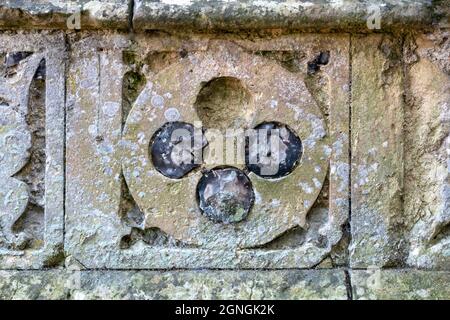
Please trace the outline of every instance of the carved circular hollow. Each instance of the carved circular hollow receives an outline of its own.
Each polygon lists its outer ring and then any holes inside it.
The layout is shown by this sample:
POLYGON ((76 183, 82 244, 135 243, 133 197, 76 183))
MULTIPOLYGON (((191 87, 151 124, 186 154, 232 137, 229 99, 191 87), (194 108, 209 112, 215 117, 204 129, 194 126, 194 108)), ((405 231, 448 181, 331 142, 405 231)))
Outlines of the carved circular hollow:
POLYGON ((204 172, 197 186, 197 198, 202 214, 206 216, 213 221, 227 224, 240 222, 245 219, 248 215, 254 202, 254 195, 251 182, 244 172, 238 169, 230 167, 216 168, 204 172))
POLYGON ((198 139, 195 139, 195 130, 192 124, 181 122, 168 122, 161 127, 153 136, 150 145, 150 152, 153 165, 161 174, 169 178, 176 179, 180 179, 196 168, 200 167, 200 162, 195 160, 201 158, 195 154, 201 152, 206 143, 203 137, 202 130, 199 128, 198 139))
POLYGON ((269 179, 281 178, 291 173, 299 164, 302 153, 302 143, 299 137, 287 126, 278 122, 266 122, 260 124, 254 128, 254 136, 246 137, 246 152, 245 157, 247 169, 252 172, 261 177, 269 179))
POLYGON ((202 123, 205 128, 224 129, 241 128, 246 125, 253 111, 250 92, 244 86, 239 79, 232 77, 218 77, 206 82, 202 87, 197 96, 195 103, 195 109, 202 123))
MULTIPOLYGON (((330 152, 325 121, 319 108, 303 82, 301 75, 291 73, 272 61, 250 54, 233 44, 216 41, 210 50, 191 53, 155 74, 151 73, 146 76, 150 80, 140 94, 130 112, 125 124, 121 151, 124 176, 132 196, 145 214, 145 228, 157 227, 179 240, 206 248, 251 247, 264 244, 295 226, 305 227, 306 215, 316 200, 327 173, 330 152), (238 78, 254 100, 250 102, 255 109, 248 117, 248 128, 275 120, 288 126, 301 141, 303 154, 299 163, 289 175, 275 179, 264 179, 251 172, 247 175, 252 184, 255 198, 251 213, 242 222, 230 224, 216 223, 201 213, 195 192, 202 175, 201 170, 193 170, 184 178, 175 180, 164 176, 155 168, 148 152, 148 147, 152 137, 167 120, 165 114, 168 109, 179 111, 179 121, 196 125, 200 120, 197 113, 196 102, 204 84, 221 77, 238 78)), ((243 169, 246 164, 232 166, 243 169)), ((221 164, 214 164, 211 169, 221 164)))

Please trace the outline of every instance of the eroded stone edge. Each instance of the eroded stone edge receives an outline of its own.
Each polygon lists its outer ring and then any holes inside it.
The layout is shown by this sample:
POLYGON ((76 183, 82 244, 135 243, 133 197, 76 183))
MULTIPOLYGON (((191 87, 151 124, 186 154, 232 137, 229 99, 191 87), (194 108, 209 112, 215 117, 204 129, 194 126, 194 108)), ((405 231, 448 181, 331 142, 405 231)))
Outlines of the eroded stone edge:
POLYGON ((0 29, 107 29, 114 29, 125 30, 129 28, 129 18, 130 6, 127 0, 103 0, 97 1, 88 0, 68 1, 60 2, 44 0, 38 0, 36 1, 10 1, 0 4, 0 29))
MULTIPOLYGON (((136 30, 149 30, 154 29, 171 30, 175 29, 188 30, 233 30, 252 29, 256 30, 269 29, 281 29, 318 31, 322 30, 331 31, 359 31, 368 32, 372 31, 367 27, 367 19, 372 14, 374 5, 372 1, 335 1, 307 2, 261 1, 256 2, 246 1, 223 2, 191 1, 185 1, 181 4, 176 4, 164 0, 157 2, 146 0, 135 0, 134 5, 133 25, 136 30)), ((383 1, 379 2, 382 24, 381 29, 385 31, 406 27, 415 29, 428 28, 443 21, 448 23, 448 10, 444 10, 446 5, 432 4, 428 1, 420 1, 383 1)))
POLYGON ((351 212, 351 220, 352 240, 350 246, 350 265, 355 268, 379 267, 395 265, 402 260, 403 249, 398 217, 402 211, 403 169, 403 136, 402 125, 404 117, 402 95, 403 78, 401 62, 401 45, 393 37, 381 35, 369 35, 367 36, 352 36, 352 97, 351 101, 352 119, 351 132, 352 178, 351 193, 352 197, 351 212))
MULTIPOLYGON (((212 1, 198 0, 184 1, 175 5, 173 1, 162 0, 158 2, 147 0, 84 0, 65 2, 38 0, 33 2, 17 1, 8 1, 0 6, 0 29, 72 29, 77 26, 75 19, 79 19, 81 29, 111 29, 162 30, 171 31, 175 29, 204 31, 219 30, 246 30, 279 29, 311 31, 349 31, 372 32, 367 26, 367 18, 373 14, 373 4, 370 0, 360 1, 348 0, 339 2, 331 1, 304 2, 276 1, 267 0, 255 2, 247 1, 212 1)), ((382 20, 381 31, 390 31, 403 28, 418 29, 428 29, 435 26, 448 25, 449 14, 447 0, 433 3, 425 0, 405 1, 393 1, 385 0, 378 2, 382 20)))
MULTIPOLYGON (((7 299, 299 299, 347 299, 344 270, 239 271, 172 271, 168 272, 146 271, 88 271, 48 270, 46 271, 0 271, 0 299, 7 299)), ((450 299, 450 272, 436 272, 413 270, 350 270, 353 299, 450 299)))
MULTIPOLYGON (((87 244, 82 245, 72 239, 72 230, 78 232, 83 228, 72 228, 73 220, 80 219, 80 212, 75 213, 71 200, 74 194, 80 190, 80 185, 71 192, 74 180, 68 183, 67 198, 67 226, 66 249, 87 268, 111 268, 115 269, 128 268, 155 268, 159 269, 174 268, 217 268, 221 269, 233 267, 256 268, 310 268, 317 264, 331 251, 327 248, 321 248, 310 246, 276 251, 272 250, 249 250, 234 252, 220 250, 212 251, 199 249, 153 248, 140 244, 129 250, 119 250, 114 247, 117 240, 113 240, 108 237, 109 241, 101 240, 109 249, 109 255, 102 254, 89 240, 87 244)), ((332 94, 334 101, 338 101, 338 106, 340 111, 346 110, 345 115, 339 116, 333 112, 332 116, 334 120, 339 121, 333 131, 338 131, 342 130, 343 136, 336 135, 335 140, 344 146, 349 143, 345 134, 348 130, 347 90, 345 86, 348 82, 348 36, 344 35, 332 39, 319 35, 319 39, 324 42, 325 48, 332 49, 337 64, 332 63, 329 67, 330 76, 340 75, 342 82, 337 83, 337 87, 332 94), (339 61, 337 56, 340 50, 342 56, 339 61)), ((348 216, 348 206, 347 191, 348 177, 338 177, 333 183, 339 184, 343 183, 344 189, 333 193, 333 198, 338 199, 342 194, 345 203, 338 202, 332 205, 332 215, 333 225, 330 229, 332 234, 331 246, 340 239, 341 233, 340 227, 346 220, 348 216)), ((297 50, 302 48, 305 43, 318 38, 311 35, 303 35, 299 37, 284 37, 279 40, 270 40, 254 43, 247 41, 238 41, 239 45, 252 50, 268 50, 272 48, 280 50, 297 50)), ((89 37, 76 43, 73 48, 77 52, 91 52, 97 46, 104 48, 111 46, 116 49, 128 46, 126 40, 122 36, 104 39, 100 37, 89 37)), ((71 138, 73 134, 72 111, 69 110, 67 131, 68 143, 67 156, 70 164, 72 148, 76 155, 80 149, 74 146, 71 138)), ((151 47, 157 50, 161 44, 160 39, 156 38, 151 41, 144 37, 142 45, 151 47)), ((348 163, 348 154, 335 154, 334 161, 348 163)), ((176 39, 169 38, 164 41, 165 48, 173 42, 178 45, 176 39)), ((67 178, 71 179, 72 166, 68 165, 67 178)), ((68 106, 72 103, 72 94, 69 89, 68 99, 68 106)), ((72 88, 72 80, 69 79, 69 88, 72 88)), ((188 45, 192 42, 187 41, 183 46, 188 45)), ((90 230, 85 234, 92 234, 90 230)), ((104 245, 102 251, 107 250, 104 245)), ((70 73, 76 75, 77 71, 70 73)), ((83 166, 85 171, 88 166, 83 166)), ((88 222, 86 227, 91 227, 88 222)))

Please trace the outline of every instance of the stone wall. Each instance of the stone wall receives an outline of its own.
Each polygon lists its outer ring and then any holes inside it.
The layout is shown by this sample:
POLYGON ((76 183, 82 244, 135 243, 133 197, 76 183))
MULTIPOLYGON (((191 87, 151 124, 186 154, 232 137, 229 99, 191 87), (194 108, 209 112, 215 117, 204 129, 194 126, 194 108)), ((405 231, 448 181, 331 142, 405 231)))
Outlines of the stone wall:
POLYGON ((95 1, 10 1, 0 4, 0 278, 0 298, 5 299, 375 299, 450 299, 450 77, 449 1, 439 1, 230 1, 115 0, 95 1), (286 161, 275 175, 266 175, 248 163, 248 141, 239 148, 238 139, 225 147, 237 152, 236 157, 222 157, 213 134, 253 128, 269 124, 283 131, 286 161), (176 147, 167 143, 165 135, 178 125, 204 136, 195 150, 204 160, 196 165, 174 165, 163 153, 176 147), (239 149, 246 155, 239 161, 239 149))

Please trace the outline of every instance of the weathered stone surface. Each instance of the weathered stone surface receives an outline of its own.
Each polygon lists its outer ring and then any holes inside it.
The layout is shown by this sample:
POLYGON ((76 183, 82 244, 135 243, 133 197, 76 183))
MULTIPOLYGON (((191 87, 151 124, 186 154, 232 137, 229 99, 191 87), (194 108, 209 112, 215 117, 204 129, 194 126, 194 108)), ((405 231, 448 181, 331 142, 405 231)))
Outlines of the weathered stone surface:
POLYGON ((385 36, 353 37, 352 90, 352 220, 351 266, 356 267, 385 266, 409 266, 450 270, 450 259, 448 226, 450 221, 449 192, 449 101, 449 51, 448 30, 415 37, 406 37, 403 44, 385 36))
POLYGON ((366 25, 374 14, 371 1, 143 1, 18 1, 0 3, 0 229, 0 298, 97 299, 289 298, 370 299, 449 299, 450 245, 450 78, 449 1, 385 1, 379 4, 381 25, 376 33, 366 25), (239 141, 220 141, 219 133, 234 137, 245 130, 263 127, 279 129, 280 152, 274 154, 269 145, 255 150, 250 135, 239 141), (171 133, 181 128, 188 129, 189 147, 171 133), (183 164, 184 157, 198 157, 196 164, 183 164), (275 163, 279 172, 263 173, 275 163), (249 161, 257 153, 259 164, 249 161), (173 269, 194 269, 190 271, 167 271, 173 269))
POLYGON ((418 36, 412 45, 411 52, 406 53, 409 63, 406 72, 408 86, 405 115, 405 188, 404 205, 405 215, 408 219, 408 235, 410 245, 407 261, 409 265, 421 268, 430 268, 450 270, 450 51, 449 30, 418 36))
POLYGON ((403 167, 403 123, 404 119, 402 93, 403 80, 402 69, 402 45, 392 37, 381 35, 371 35, 369 36, 352 36, 352 99, 351 103, 352 115, 352 197, 351 220, 352 241, 350 245, 351 267, 387 266, 403 260, 405 244, 402 239, 402 225, 405 219, 402 215, 403 167))
POLYGON ((120 163, 115 155, 121 137, 122 113, 120 108, 122 97, 122 77, 125 72, 121 49, 129 43, 124 37, 111 36, 101 47, 103 51, 99 50, 101 36, 88 36, 73 42, 67 84, 66 169, 67 186, 66 191, 66 228, 65 247, 67 251, 85 264, 91 261, 93 266, 105 265, 105 261, 121 261, 114 253, 115 247, 119 245, 121 236, 126 233, 126 227, 120 224, 119 207, 121 187, 120 163), (103 263, 93 257, 85 260, 79 256, 93 253, 97 257, 104 256, 103 263))
POLYGON ((0 104, 2 111, 0 115, 0 167, 0 172, 2 183, 0 189, 0 269, 18 268, 38 268, 58 263, 62 254, 64 207, 63 209, 64 169, 64 95, 65 45, 63 34, 58 32, 53 34, 48 33, 0 34, 0 53, 5 55, 5 67, 0 68, 0 104))
POLYGON ((3 0, 0 6, 0 29, 124 29, 128 29, 128 22, 129 6, 127 1, 117 0, 35 0, 31 1, 23 0, 3 0))
MULTIPOLYGON (((312 37, 285 37, 279 40, 254 42, 240 40, 238 45, 227 39, 210 39, 202 37, 193 42, 178 38, 138 37, 135 50, 142 58, 127 66, 121 58, 128 44, 126 37, 86 37, 74 43, 69 82, 67 129, 67 208, 66 249, 87 267, 133 268, 202 267, 227 268, 240 266, 251 267, 307 267, 319 263, 342 237, 342 227, 348 216, 348 154, 343 150, 348 143, 348 37, 333 39, 322 37, 319 43, 312 42, 312 37), (249 174, 255 194, 255 203, 247 218, 239 224, 227 225, 217 224, 201 214, 195 199, 196 188, 201 173, 195 170, 182 179, 169 179, 154 169, 148 151, 150 139, 166 120, 167 110, 178 109, 179 121, 194 123, 198 120, 195 108, 201 85, 219 76, 235 77, 243 82, 253 98, 248 107, 247 126, 252 127, 262 122, 277 120, 290 126, 303 141, 304 148, 301 162, 291 174, 282 179, 268 180, 249 174), (308 230, 307 215, 324 185, 329 156, 333 159, 330 178, 331 204, 315 225, 320 230, 313 240, 301 240, 300 244, 284 250, 259 250, 252 247, 265 245, 284 232, 297 226, 308 230), (121 91, 123 74, 131 68, 139 69, 147 80, 130 111, 123 112, 121 91), (147 234, 152 231, 174 243, 175 247, 149 245, 146 241, 133 240, 133 234, 147 234), (320 50, 329 52, 331 61, 314 75, 307 75, 308 61, 314 61, 320 50), (301 52, 303 63, 289 67, 268 54, 301 52), (318 86, 319 81, 338 85, 332 89, 318 86), (332 131, 330 138, 333 144, 328 143, 327 121, 332 131), (126 209, 124 199, 128 199, 130 210, 126 209), (121 180, 122 169, 126 185, 121 180), (313 96, 322 99, 317 103, 313 96)), ((205 166, 209 168, 230 163, 218 162, 205 166)))
MULTIPOLYGON (((275 62, 257 55, 251 55, 231 42, 212 40, 207 51, 189 53, 156 74, 150 70, 146 75, 148 81, 131 110, 124 127, 121 152, 124 177, 134 199, 144 213, 146 228, 156 227, 182 241, 206 248, 248 248, 266 243, 295 226, 305 227, 305 219, 320 191, 327 172, 328 160, 331 150, 328 144, 326 124, 319 108, 299 74, 293 74, 275 62), (200 214, 195 195, 195 190, 201 176, 201 171, 194 171, 184 179, 173 181, 157 173, 148 157, 148 145, 153 135, 166 120, 165 111, 171 107, 178 108, 181 122, 194 123, 199 120, 194 106, 203 84, 220 77, 230 77, 240 80, 250 93, 251 100, 245 112, 248 116, 241 125, 241 129, 254 127, 262 123, 276 120, 291 127, 304 143, 304 154, 301 165, 282 179, 272 180, 259 178, 253 173, 249 174, 256 198, 251 214, 241 224, 225 226, 211 221, 200 214), (310 188, 296 197, 291 196, 301 191, 305 184, 310 188), (154 99, 162 97, 162 105, 154 105, 154 99), (173 81, 175 74, 179 81, 173 81)), ((204 161, 203 168, 208 169, 223 165, 232 165, 240 169, 243 165, 234 160, 230 163, 220 157, 204 161)), ((217 128, 204 126, 206 139, 216 133, 217 128)), ((206 148, 213 146, 211 142, 206 148)), ((225 99, 223 105, 228 105, 225 99)))
POLYGON ((172 31, 176 30, 216 31, 261 30, 276 29, 311 31, 354 31, 371 32, 367 25, 367 20, 379 12, 382 21, 381 30, 388 31, 399 29, 430 28, 434 26, 448 26, 449 13, 447 0, 430 2, 426 0, 400 1, 387 0, 378 2, 349 0, 341 1, 281 1, 277 0, 257 1, 216 1, 194 0, 183 1, 167 0, 45 0, 4 0, 0 5, 0 29, 129 29, 133 25, 136 30, 159 30, 172 31))
MULTIPOLYGON (((0 299, 159 299, 338 299, 348 299, 344 271, 332 270, 261 271, 176 271, 166 272, 144 271, 80 271, 49 270, 45 271, 0 271, 0 299)), ((354 299, 450 299, 449 285, 450 273, 442 271, 390 270, 374 270, 352 270, 350 274, 354 299)))
POLYGON ((398 300, 422 299, 427 300, 432 300, 439 299, 446 300, 450 299, 450 272, 438 271, 402 270, 381 270, 373 269, 368 271, 360 270, 354 270, 350 271, 353 295, 353 299, 368 299, 372 300, 376 299, 385 300, 391 299, 398 300))
POLYGON ((28 203, 29 197, 26 183, 11 177, 15 174, 28 162, 29 152, 31 145, 31 136, 24 118, 10 106, 2 105, 0 108, 2 127, 0 139, 2 143, 1 175, 2 181, 0 188, 0 195, 3 200, 1 204, 0 209, 3 213, 1 217, 0 224, 3 235, 2 240, 6 246, 12 249, 22 246, 27 237, 25 233, 13 234, 13 227, 17 220, 21 217, 25 210, 28 203))
POLYGON ((242 299, 246 300, 257 299, 347 299, 347 292, 344 272, 339 270, 275 271, 179 271, 169 272, 135 271, 56 271, 0 271, 0 299, 74 299, 78 300, 89 299, 152 299, 200 299, 204 300, 215 299, 242 299))
MULTIPOLYGON (((339 1, 221 1, 198 1, 194 0, 182 1, 163 0, 159 1, 145 0, 135 0, 133 23, 135 29, 139 30, 160 29, 170 31, 175 29, 184 30, 220 30, 235 31, 245 29, 261 30, 268 29, 278 29, 324 31, 337 30, 370 31, 367 27, 367 19, 373 12, 374 1, 355 1, 351 0, 339 1)), ((377 4, 380 11, 382 22, 382 29, 386 31, 398 28, 422 28, 431 26, 434 22, 434 11, 439 18, 448 17, 448 12, 443 11, 441 7, 431 5, 430 1, 378 1, 377 4)))

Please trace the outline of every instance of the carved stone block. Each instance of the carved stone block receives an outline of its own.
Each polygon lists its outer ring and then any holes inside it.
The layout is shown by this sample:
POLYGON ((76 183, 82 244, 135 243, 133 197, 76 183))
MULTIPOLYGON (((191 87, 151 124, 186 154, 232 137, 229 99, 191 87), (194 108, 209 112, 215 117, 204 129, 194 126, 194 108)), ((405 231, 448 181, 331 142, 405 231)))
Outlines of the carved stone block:
POLYGON ((66 249, 81 265, 90 268, 239 268, 281 268, 312 267, 331 255, 333 247, 345 239, 343 228, 348 216, 349 160, 348 156, 349 120, 348 104, 349 90, 349 40, 348 36, 326 37, 318 35, 287 36, 272 40, 250 41, 224 37, 215 38, 203 36, 187 40, 173 37, 137 36, 133 43, 123 36, 105 37, 98 35, 74 39, 68 75, 67 130, 66 249), (249 167, 246 162, 233 161, 226 157, 207 157, 215 142, 212 133, 224 132, 226 128, 242 130, 270 124, 285 133, 285 155, 298 155, 297 161, 287 161, 280 176, 265 176, 249 167), (204 159, 196 167, 174 168, 166 159, 154 160, 165 150, 163 146, 165 131, 173 133, 167 123, 194 131, 197 123, 201 123, 201 131, 208 141, 207 145, 198 144, 204 159), (217 198, 220 188, 235 195, 230 198, 217 198), (211 201, 218 201, 223 207, 212 213, 211 201), (222 203, 232 203, 240 208, 229 215, 230 208, 222 203))
POLYGON ((387 35, 353 36, 352 91, 352 213, 351 220, 352 242, 350 246, 351 266, 360 268, 375 267, 398 267, 409 266, 422 268, 450 270, 450 187, 450 169, 449 63, 449 51, 448 30, 415 37, 405 37, 403 41, 387 35))
POLYGON ((1 182, 0 187, 0 268, 36 268, 54 265, 63 254, 64 184, 64 149, 65 43, 63 33, 19 34, 2 33, 0 37, 0 55, 1 59, 0 76, 0 178, 1 182))

